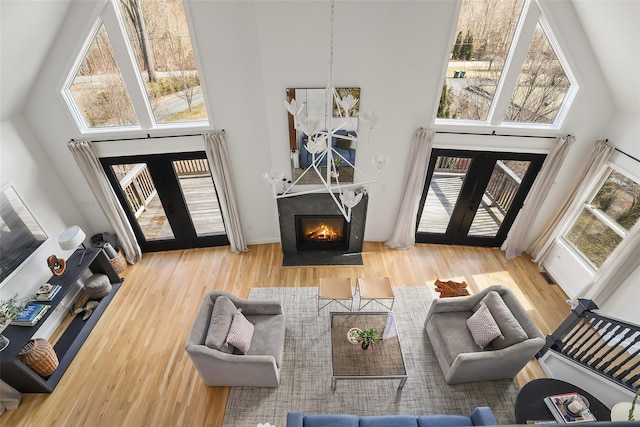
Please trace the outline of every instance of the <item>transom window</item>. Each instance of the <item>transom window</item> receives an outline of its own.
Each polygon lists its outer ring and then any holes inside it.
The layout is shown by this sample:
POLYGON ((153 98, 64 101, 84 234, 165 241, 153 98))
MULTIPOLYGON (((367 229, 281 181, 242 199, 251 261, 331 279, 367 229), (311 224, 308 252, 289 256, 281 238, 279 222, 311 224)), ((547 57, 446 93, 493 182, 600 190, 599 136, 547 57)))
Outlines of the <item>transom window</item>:
POLYGON ((602 182, 584 203, 580 212, 565 234, 564 239, 572 247, 595 269, 599 268, 625 237, 629 231, 636 223, 640 215, 640 184, 627 176, 617 171, 609 169, 603 178, 602 182))
POLYGON ((83 48, 63 87, 62 93, 81 131, 86 132, 123 129, 146 129, 193 126, 208 126, 209 122, 193 48, 182 0, 112 0, 107 2, 100 17, 83 48))
POLYGON ((544 126, 554 128, 559 128, 578 87, 537 5, 530 0, 463 0, 456 30, 456 34, 449 60, 435 124, 459 124, 464 121, 477 125, 544 126))

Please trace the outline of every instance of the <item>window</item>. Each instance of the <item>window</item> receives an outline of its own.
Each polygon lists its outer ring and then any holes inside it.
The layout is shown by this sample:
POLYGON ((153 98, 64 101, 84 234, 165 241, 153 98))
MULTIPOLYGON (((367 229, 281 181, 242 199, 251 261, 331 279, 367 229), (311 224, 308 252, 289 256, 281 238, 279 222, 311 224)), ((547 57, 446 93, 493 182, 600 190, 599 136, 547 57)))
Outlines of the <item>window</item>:
POLYGON ((560 127, 566 109, 575 95, 577 87, 540 12, 535 3, 523 0, 463 0, 457 26, 455 39, 450 56, 435 124, 459 124, 464 121, 493 126, 515 124, 540 124, 556 128, 560 127))
POLYGON ((564 236, 565 240, 576 250, 595 268, 599 268, 625 237, 640 217, 640 185, 632 179, 617 171, 609 169, 605 175, 602 183, 584 204, 578 216, 564 236))
POLYGON ((76 74, 69 89, 76 106, 79 110, 87 127, 92 128, 119 127, 139 124, 121 74, 107 33, 102 23, 97 33, 93 40, 80 68, 76 74))
POLYGON ((569 89, 570 83, 563 68, 539 23, 535 31, 534 36, 513 92, 504 121, 509 122, 536 123, 553 123, 569 89))
POLYGON ((191 125, 208 126, 209 122, 182 0, 112 0, 106 3, 100 19, 70 73, 62 93, 80 129, 85 132, 122 128, 131 129, 149 129, 191 125))

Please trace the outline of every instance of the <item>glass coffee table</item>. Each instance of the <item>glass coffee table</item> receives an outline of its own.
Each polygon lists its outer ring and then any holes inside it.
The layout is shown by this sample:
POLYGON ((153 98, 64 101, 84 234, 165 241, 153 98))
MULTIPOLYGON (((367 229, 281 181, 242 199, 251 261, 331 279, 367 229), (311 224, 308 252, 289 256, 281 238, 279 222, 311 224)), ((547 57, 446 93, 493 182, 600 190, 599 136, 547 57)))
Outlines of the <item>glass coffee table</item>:
MULTIPOLYGON (((351 328, 370 329, 377 329, 381 338, 390 312, 332 312, 330 316, 332 380, 331 389, 335 392, 337 380, 372 379, 400 379, 398 390, 402 389, 407 379, 406 366, 396 329, 394 336, 381 341, 373 347, 363 350, 359 344, 352 344, 347 337, 347 333, 351 328)), ((394 322, 392 327, 396 327, 394 322)))

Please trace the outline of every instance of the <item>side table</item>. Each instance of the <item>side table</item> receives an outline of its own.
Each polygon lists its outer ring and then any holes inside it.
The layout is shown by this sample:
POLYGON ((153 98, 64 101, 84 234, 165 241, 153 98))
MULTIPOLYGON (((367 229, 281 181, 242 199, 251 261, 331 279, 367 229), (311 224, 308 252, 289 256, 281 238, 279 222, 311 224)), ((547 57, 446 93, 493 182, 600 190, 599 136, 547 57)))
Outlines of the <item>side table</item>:
POLYGON ((395 299, 393 291, 389 277, 372 277, 368 278, 360 277, 357 280, 357 290, 360 294, 360 298, 359 311, 371 302, 374 301, 391 311, 392 310, 395 299), (391 305, 388 306, 379 301, 382 300, 391 300, 391 305), (366 299, 369 301, 362 305, 362 301, 366 299))
POLYGON ((319 278, 317 301, 318 315, 321 309, 327 306, 334 301, 341 305, 346 309, 352 311, 353 301, 352 281, 351 278, 319 278), (348 307, 340 300, 350 300, 350 306, 348 307), (320 300, 327 300, 329 301, 322 306, 320 306, 320 300))
POLYGON ((558 394, 575 392, 583 396, 591 403, 589 408, 598 421, 610 421, 610 409, 597 399, 587 392, 576 386, 557 379, 545 378, 534 380, 526 384, 519 392, 515 402, 515 416, 517 424, 526 424, 528 420, 554 420, 554 417, 546 405, 543 399, 548 396, 558 394))

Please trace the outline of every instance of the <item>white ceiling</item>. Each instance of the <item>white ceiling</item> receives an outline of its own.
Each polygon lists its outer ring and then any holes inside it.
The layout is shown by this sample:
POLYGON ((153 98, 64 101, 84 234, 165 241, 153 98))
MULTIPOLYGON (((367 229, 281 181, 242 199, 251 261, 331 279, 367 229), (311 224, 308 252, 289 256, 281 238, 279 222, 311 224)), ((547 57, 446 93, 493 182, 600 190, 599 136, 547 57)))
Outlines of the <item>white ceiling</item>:
MULTIPOLYGON (((0 120, 5 120, 23 109, 31 87, 36 79, 43 65, 44 60, 62 24, 70 3, 75 0, 0 0, 0 16, 1 20, 0 33, 0 120)), ((620 111, 640 115, 640 54, 640 0, 572 0, 577 15, 583 26, 614 99, 620 111)))
POLYGON ((620 110, 640 116, 640 0, 573 0, 574 9, 583 27, 615 101, 620 110))
POLYGON ((23 109, 31 87, 36 79, 46 56, 62 24, 71 0, 0 0, 0 120, 5 120, 23 109))

